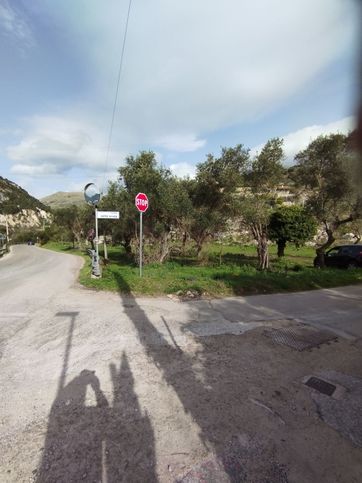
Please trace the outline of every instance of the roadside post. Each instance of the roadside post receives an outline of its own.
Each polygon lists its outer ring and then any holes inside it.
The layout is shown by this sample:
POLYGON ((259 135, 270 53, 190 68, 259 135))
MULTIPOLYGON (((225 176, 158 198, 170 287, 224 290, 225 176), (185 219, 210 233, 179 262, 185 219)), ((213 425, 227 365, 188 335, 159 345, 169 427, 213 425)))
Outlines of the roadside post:
MULTIPOLYGON (((106 219, 108 220, 113 219, 111 220, 117 219, 117 221, 120 217, 120 213, 117 211, 99 211, 98 209, 97 214, 97 219, 106 219)), ((106 260, 108 259, 108 255, 106 242, 106 238, 104 235, 103 247, 104 245, 104 259, 106 260)))
POLYGON ((101 278, 101 273, 99 263, 99 258, 98 235, 98 211, 97 206, 100 200, 101 195, 99 190, 94 183, 88 183, 84 189, 84 193, 85 201, 90 205, 94 206, 95 210, 95 240, 94 238, 95 246, 95 250, 93 249, 91 250, 92 254, 92 277, 97 278, 101 278))
POLYGON ((135 198, 135 205, 138 210, 140 214, 140 239, 139 262, 139 269, 140 277, 142 277, 142 273, 143 251, 143 213, 147 211, 149 204, 148 198, 146 194, 142 193, 138 193, 135 198))

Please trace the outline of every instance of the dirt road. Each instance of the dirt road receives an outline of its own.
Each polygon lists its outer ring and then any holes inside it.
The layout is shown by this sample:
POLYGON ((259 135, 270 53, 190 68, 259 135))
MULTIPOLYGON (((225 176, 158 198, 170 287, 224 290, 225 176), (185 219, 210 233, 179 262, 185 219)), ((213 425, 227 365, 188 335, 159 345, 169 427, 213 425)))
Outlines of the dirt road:
POLYGON ((362 477, 362 286, 314 292, 181 303, 165 298, 138 298, 86 290, 75 283, 82 259, 31 247, 19 246, 0 262, 0 482, 7 482, 99 482, 239 481, 254 482, 360 482, 362 477), (280 335, 302 328, 318 338, 322 334, 327 342, 301 351, 280 343, 280 335), (310 376, 318 376, 336 388, 332 396, 322 394, 303 383, 310 376))

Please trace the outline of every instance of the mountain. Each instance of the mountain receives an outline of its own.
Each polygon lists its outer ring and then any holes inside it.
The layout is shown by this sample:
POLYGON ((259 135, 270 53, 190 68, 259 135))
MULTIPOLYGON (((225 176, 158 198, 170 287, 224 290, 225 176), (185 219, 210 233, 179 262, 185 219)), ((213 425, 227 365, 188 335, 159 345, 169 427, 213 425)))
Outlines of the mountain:
POLYGON ((41 199, 44 204, 52 209, 63 208, 72 205, 81 206, 85 204, 83 192, 58 192, 51 195, 45 197, 41 199))
POLYGON ((48 208, 43 203, 32 196, 25 190, 13 182, 0 176, 0 226, 5 226, 7 222, 9 229, 17 227, 27 228, 40 227, 42 226, 52 218, 48 208))

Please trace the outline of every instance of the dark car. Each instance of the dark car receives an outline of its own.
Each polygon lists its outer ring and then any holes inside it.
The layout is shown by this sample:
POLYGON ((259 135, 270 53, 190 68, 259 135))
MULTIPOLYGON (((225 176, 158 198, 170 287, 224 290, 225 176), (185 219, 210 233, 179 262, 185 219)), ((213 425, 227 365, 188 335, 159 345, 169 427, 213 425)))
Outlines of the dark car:
MULTIPOLYGON (((333 268, 349 268, 349 269, 361 267, 362 269, 362 245, 344 245, 342 246, 336 246, 328 250, 325 254, 325 266, 333 268)), ((319 261, 317 256, 314 260, 314 266, 319 268, 319 261)))

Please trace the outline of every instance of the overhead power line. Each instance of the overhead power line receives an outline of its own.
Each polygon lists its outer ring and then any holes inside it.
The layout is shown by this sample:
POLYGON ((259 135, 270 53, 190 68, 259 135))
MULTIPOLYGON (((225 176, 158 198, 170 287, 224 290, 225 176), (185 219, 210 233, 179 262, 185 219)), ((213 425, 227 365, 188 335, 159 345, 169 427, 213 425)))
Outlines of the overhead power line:
POLYGON ((109 156, 112 140, 113 130, 118 97, 120 81, 123 65, 124 56, 129 22, 132 0, 129 0, 128 10, 127 13, 124 33, 118 73, 116 89, 113 107, 110 127, 107 148, 105 162, 105 166, 103 180, 102 193, 104 193, 105 183, 105 179, 108 168, 109 156))

